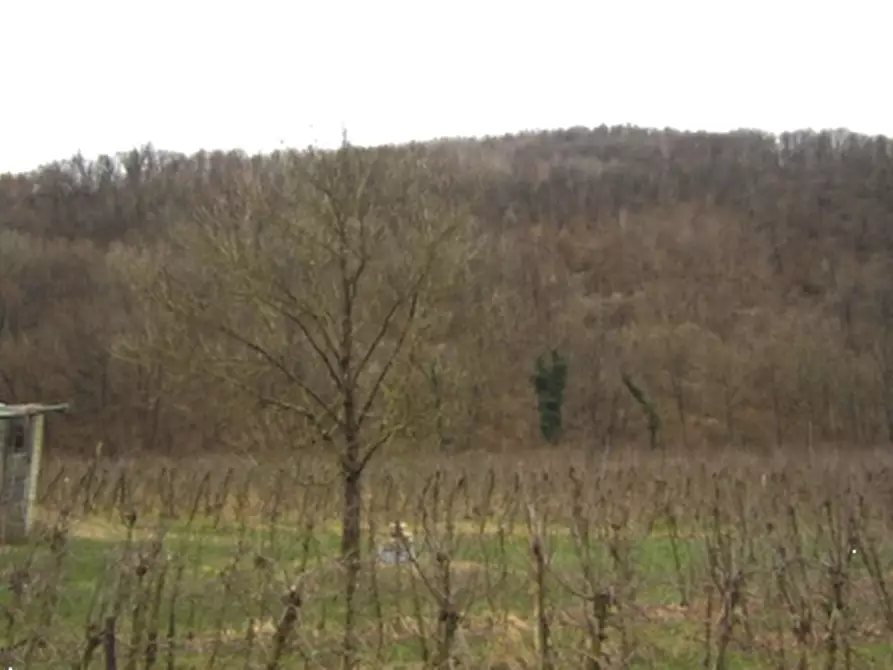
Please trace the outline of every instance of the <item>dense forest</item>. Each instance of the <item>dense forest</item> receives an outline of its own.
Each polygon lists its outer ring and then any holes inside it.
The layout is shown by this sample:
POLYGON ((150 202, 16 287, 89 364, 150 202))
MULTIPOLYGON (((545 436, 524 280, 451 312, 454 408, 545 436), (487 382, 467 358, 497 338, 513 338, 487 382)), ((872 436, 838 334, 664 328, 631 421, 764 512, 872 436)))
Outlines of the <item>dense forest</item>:
POLYGON ((52 448, 73 453, 102 448, 108 454, 284 451, 316 443, 338 425, 362 432, 339 412, 346 401, 378 427, 365 439, 391 443, 391 449, 522 449, 542 442, 532 377, 536 358, 556 349, 567 363, 562 442, 592 449, 648 443, 648 417, 625 381, 633 380, 659 416, 656 446, 687 448, 725 444, 758 447, 828 443, 863 445, 893 441, 893 140, 838 131, 773 134, 749 131, 715 134, 621 127, 598 127, 373 148, 343 147, 338 151, 290 150, 252 157, 238 151, 181 155, 149 146, 93 161, 77 156, 22 174, 0 176, 0 402, 71 401, 72 413, 50 421, 52 448))

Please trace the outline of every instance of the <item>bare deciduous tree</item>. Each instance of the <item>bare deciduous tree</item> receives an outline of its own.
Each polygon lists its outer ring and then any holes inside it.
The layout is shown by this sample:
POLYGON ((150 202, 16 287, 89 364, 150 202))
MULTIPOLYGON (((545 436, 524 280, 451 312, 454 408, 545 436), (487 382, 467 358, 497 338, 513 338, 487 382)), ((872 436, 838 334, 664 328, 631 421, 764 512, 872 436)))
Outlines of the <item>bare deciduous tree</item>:
POLYGON ((238 388, 264 405, 300 417, 318 442, 330 445, 339 461, 343 498, 341 556, 346 574, 345 668, 355 666, 355 600, 360 566, 363 470, 375 453, 401 431, 401 418, 388 410, 384 397, 400 394, 402 379, 393 373, 410 352, 422 349, 430 291, 453 263, 464 262, 462 247, 471 219, 441 195, 449 188, 421 153, 387 161, 380 150, 362 150, 345 144, 338 152, 295 154, 277 195, 290 203, 287 209, 271 209, 266 185, 256 175, 246 171, 224 202, 204 210, 198 219, 178 228, 153 290, 156 299, 201 341, 210 374, 222 383, 238 388))

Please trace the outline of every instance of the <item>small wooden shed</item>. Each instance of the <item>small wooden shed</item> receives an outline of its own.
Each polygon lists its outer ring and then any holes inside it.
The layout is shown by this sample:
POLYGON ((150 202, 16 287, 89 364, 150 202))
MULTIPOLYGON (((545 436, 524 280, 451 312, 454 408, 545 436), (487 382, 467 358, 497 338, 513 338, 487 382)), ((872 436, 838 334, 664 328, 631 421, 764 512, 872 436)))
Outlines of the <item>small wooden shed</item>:
POLYGON ((32 526, 34 502, 36 498, 43 446, 45 414, 68 410, 68 404, 47 405, 38 403, 9 405, 0 403, 0 545, 20 542, 27 538, 32 526))

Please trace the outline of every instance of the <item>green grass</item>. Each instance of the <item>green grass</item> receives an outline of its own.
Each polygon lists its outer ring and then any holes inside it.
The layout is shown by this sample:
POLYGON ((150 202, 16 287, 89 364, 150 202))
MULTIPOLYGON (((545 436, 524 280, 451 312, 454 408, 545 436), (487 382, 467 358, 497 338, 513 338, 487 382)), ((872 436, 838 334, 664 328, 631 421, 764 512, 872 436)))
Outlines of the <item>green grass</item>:
MULTIPOLYGON (((117 633, 122 642, 131 639, 134 605, 149 596, 161 570, 165 570, 165 583, 156 622, 161 638, 173 619, 179 659, 204 668, 212 655, 219 659, 215 667, 258 667, 268 650, 270 633, 265 628, 257 634, 262 643, 253 659, 246 656, 245 638, 251 617, 268 627, 283 614, 283 595, 291 584, 299 584, 304 596, 296 642, 314 667, 335 667, 344 608, 341 596, 342 573, 335 559, 340 539, 336 527, 314 529, 309 541, 297 530, 286 528, 267 529, 171 524, 165 533, 163 556, 137 577, 138 556, 150 553, 152 529, 140 530, 128 541, 124 529, 97 522, 95 529, 69 534, 64 552, 54 554, 46 544, 7 548, 0 555, 0 567, 7 583, 12 572, 27 565, 31 583, 18 605, 8 585, 0 594, 0 609, 19 608, 13 627, 0 622, 0 641, 9 647, 41 627, 53 578, 58 577, 58 597, 52 609, 46 648, 37 655, 50 667, 80 655, 89 623, 100 623, 113 612, 114 600, 121 602, 117 633)), ((461 638, 464 652, 482 663, 487 654, 531 656, 535 648, 532 565, 529 536, 521 532, 504 538, 463 528, 452 546, 453 582, 464 616, 461 638)), ((692 608, 678 608, 680 596, 670 537, 658 534, 629 540, 635 604, 624 610, 637 655, 631 659, 631 668, 700 668, 705 654, 703 593, 706 559, 705 543, 696 537, 680 541, 676 547, 686 571, 699 575, 691 590, 692 608)), ((436 600, 410 566, 384 567, 365 572, 358 604, 361 635, 370 667, 412 665, 421 659, 414 601, 418 600, 432 650, 437 618, 436 600)), ((582 599, 571 590, 585 590, 578 552, 570 534, 555 531, 546 540, 551 572, 546 585, 553 622, 553 641, 567 667, 579 667, 587 639, 582 628, 582 599)), ((758 644, 750 646, 740 625, 730 648, 729 668, 761 668, 773 665, 773 657, 758 644)), ((865 638, 856 649, 860 667, 891 667, 893 647, 865 638)), ((605 541, 594 541, 590 561, 602 584, 617 584, 619 576, 605 541)), ((761 602, 765 575, 751 588, 752 626, 768 639, 768 619, 761 602)), ((439 583, 432 549, 421 553, 420 564, 431 584, 439 583)), ((605 647, 617 655, 621 632, 610 629, 605 647)), ((857 604, 859 618, 873 618, 868 602, 857 604)), ((819 660, 824 651, 811 648, 809 657, 819 660)), ((854 575, 863 575, 864 569, 856 562, 854 575)))

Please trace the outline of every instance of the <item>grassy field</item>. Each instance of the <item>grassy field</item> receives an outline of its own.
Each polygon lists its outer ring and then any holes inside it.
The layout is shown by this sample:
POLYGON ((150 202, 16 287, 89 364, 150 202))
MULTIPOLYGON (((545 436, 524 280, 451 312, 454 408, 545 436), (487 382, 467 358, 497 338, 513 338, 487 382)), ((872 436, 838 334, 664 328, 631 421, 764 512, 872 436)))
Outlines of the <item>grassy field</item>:
MULTIPOLYGON (((792 457, 761 457, 727 453, 686 457, 635 455, 592 461, 564 453, 481 460, 470 455, 441 462, 382 461, 367 474, 367 539, 359 604, 362 667, 569 668, 893 668, 893 541, 888 540, 893 522, 893 459, 884 452, 826 452, 792 457), (391 566, 374 559, 398 519, 411 531, 416 558, 391 566)), ((221 459, 215 463, 111 462, 49 463, 43 476, 39 530, 29 544, 1 549, 0 643, 4 668, 338 668, 343 640, 343 572, 338 559, 339 485, 326 465, 314 460, 250 466, 221 459)))

